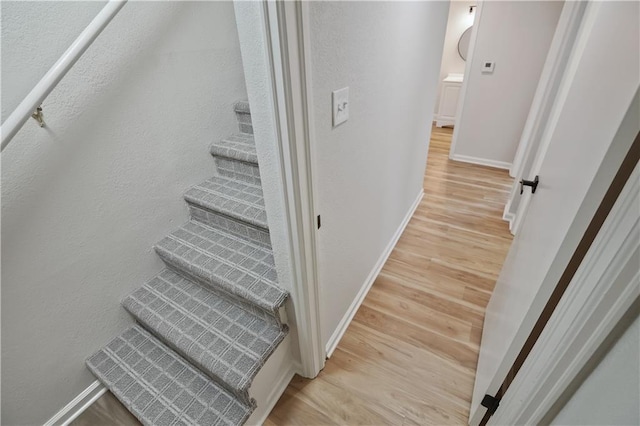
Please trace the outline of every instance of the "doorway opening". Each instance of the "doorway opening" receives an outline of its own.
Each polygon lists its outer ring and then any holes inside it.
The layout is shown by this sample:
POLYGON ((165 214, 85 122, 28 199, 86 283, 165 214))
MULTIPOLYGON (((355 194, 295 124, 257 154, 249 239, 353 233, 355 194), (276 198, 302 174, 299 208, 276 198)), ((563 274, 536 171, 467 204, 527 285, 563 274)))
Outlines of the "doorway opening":
MULTIPOLYGON (((595 210, 638 129, 634 97, 638 86, 638 77, 624 72, 613 72, 626 93, 604 82, 605 68, 597 76, 593 71, 603 63, 626 62, 624 55, 616 56, 602 45, 605 28, 614 33, 615 22, 628 14, 636 13, 638 8, 589 3, 549 2, 481 2, 475 16, 464 75, 459 82, 449 76, 443 80, 439 106, 452 106, 446 97, 457 100, 455 121, 451 123, 438 111, 437 126, 452 124, 454 128, 450 152, 452 160, 506 169, 514 179, 503 216, 516 236, 487 308, 469 424, 484 424, 497 408, 524 357, 541 355, 529 351, 542 334, 562 325, 537 326, 550 318, 548 303, 566 277, 567 265, 595 210), (597 115, 584 106, 589 86, 605 91, 604 86, 611 92, 599 99, 594 95, 590 105, 616 104, 616 117, 597 115), (571 176, 578 172, 587 180, 570 189, 571 176), (622 116, 636 118, 632 123, 622 116)), ((538 423, 541 410, 528 403, 515 403, 512 396, 496 422, 538 423)), ((638 39, 613 36, 608 45, 624 46, 633 59, 637 58, 638 39)), ((637 19, 624 19, 630 32, 639 25, 637 19)), ((637 71, 634 61, 626 65, 637 71)))
MULTIPOLYGON (((542 94, 539 88, 548 85, 550 62, 554 62, 553 56, 558 54, 552 45, 556 33, 566 31, 567 22, 560 22, 564 2, 453 2, 450 7, 440 75, 441 79, 434 119, 436 127, 454 127, 449 156, 453 160, 509 170, 511 176, 520 180, 526 168, 522 164, 529 141, 539 136, 529 134, 538 116, 542 94)), ((520 200, 514 184, 502 215, 509 223, 513 234, 516 228, 512 226, 520 200)))

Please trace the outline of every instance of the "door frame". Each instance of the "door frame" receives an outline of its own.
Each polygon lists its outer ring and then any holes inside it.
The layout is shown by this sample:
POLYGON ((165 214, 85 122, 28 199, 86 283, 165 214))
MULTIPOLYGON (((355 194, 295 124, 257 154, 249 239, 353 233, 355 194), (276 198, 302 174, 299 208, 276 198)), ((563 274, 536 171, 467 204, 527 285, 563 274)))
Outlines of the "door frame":
POLYGON ((316 243, 314 156, 311 140, 313 133, 312 103, 307 98, 310 87, 307 20, 304 16, 306 6, 301 2, 282 2, 273 0, 254 2, 235 0, 234 4, 237 26, 243 57, 243 64, 249 100, 256 109, 253 114, 257 148, 264 145, 265 160, 261 172, 267 206, 273 208, 269 212, 272 245, 280 279, 290 292, 290 300, 285 313, 292 331, 291 369, 307 378, 314 378, 324 366, 326 355, 322 341, 316 243), (266 200, 267 192, 271 198, 266 200))
POLYGON ((465 68, 464 75, 467 76, 463 80, 458 99, 455 121, 458 125, 453 127, 453 133, 449 153, 449 159, 458 161, 455 154, 455 148, 457 144, 458 136, 457 128, 459 128, 459 122, 461 124, 463 108, 465 101, 468 85, 468 77, 471 72, 471 65, 477 39, 478 27, 477 23, 481 20, 484 2, 486 0, 478 0, 476 8, 474 20, 470 37, 469 46, 467 50, 467 58, 465 61, 465 68))
POLYGON ((294 275, 292 295, 294 299, 297 330, 301 363, 301 375, 313 379, 324 367, 326 353, 322 339, 320 315, 320 294, 316 231, 316 204, 315 153, 312 139, 314 134, 313 107, 309 96, 311 89, 308 5, 303 2, 283 2, 269 0, 263 3, 265 29, 267 33, 269 61, 272 67, 271 86, 279 133, 279 145, 281 156, 281 173, 285 178, 286 218, 290 244, 290 257, 294 275))
POLYGON ((514 180, 507 203, 504 208, 503 219, 509 222, 510 232, 515 235, 520 227, 531 198, 528 191, 521 195, 519 185, 521 179, 531 179, 531 176, 524 176, 526 164, 536 152, 544 131, 546 122, 552 111, 556 94, 560 85, 583 18, 588 2, 584 1, 565 1, 549 50, 521 137, 509 174, 514 180))
MULTIPOLYGON (((521 224, 530 200, 530 195, 527 191, 521 197, 519 189, 519 182, 522 178, 528 156, 534 155, 545 127, 545 122, 551 112, 557 90, 561 83, 562 77, 566 68, 568 58, 572 49, 586 9, 587 1, 566 1, 563 7, 540 78, 512 165, 509 168, 509 173, 514 180, 507 203, 504 208, 503 219, 509 223, 510 230, 514 236, 521 224), (520 197, 519 202, 515 201, 520 197)), ((465 75, 469 74, 476 43, 478 27, 477 23, 482 20, 483 0, 478 3, 468 51, 468 59, 465 66, 465 75)), ((469 79, 465 78, 461 87, 455 122, 459 123, 464 119, 462 115, 469 79)), ((458 135, 454 126, 454 130, 449 155, 449 159, 456 160, 455 150, 458 135)))

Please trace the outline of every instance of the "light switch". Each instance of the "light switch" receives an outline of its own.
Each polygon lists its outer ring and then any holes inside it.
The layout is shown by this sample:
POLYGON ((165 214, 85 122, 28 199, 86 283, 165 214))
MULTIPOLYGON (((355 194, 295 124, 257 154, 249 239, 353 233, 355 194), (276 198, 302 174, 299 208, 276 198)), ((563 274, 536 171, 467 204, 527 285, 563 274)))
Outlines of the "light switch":
POLYGON ((493 73, 495 64, 495 62, 491 61, 483 61, 482 64, 482 73, 493 73))
POLYGON ((346 87, 332 92, 333 125, 335 127, 348 120, 349 116, 349 89, 350 88, 346 87))

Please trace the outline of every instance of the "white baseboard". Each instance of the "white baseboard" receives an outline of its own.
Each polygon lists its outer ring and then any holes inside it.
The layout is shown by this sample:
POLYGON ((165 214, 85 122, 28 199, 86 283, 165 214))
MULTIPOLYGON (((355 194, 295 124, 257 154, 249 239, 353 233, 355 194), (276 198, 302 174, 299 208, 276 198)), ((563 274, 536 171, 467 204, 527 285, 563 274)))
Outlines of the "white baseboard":
POLYGON ((503 216, 503 220, 507 221, 509 225, 509 230, 512 231, 513 225, 513 223, 515 219, 515 214, 510 212, 508 213, 505 212, 503 216))
POLYGON ((358 293, 327 343, 326 347, 327 359, 331 356, 363 301, 394 248, 396 244, 413 215, 424 195, 424 190, 421 190, 403 220, 387 245, 367 278, 358 293))
POLYGON ((44 424, 44 426, 65 426, 72 422, 76 418, 107 391, 107 389, 100 381, 96 380, 88 387, 44 424))
POLYGON ((510 170, 512 166, 511 163, 475 157, 456 154, 452 154, 454 155, 450 155, 450 159, 457 161, 486 166, 497 168, 510 170))
POLYGON ((508 222, 509 226, 509 229, 513 236, 514 235, 515 235, 513 231, 514 224, 516 217, 516 213, 511 211, 511 204, 513 200, 509 199, 505 206, 502 219, 508 222))
POLYGON ((509 200, 505 206, 503 213, 502 219, 508 222, 510 231, 512 230, 513 223, 516 217, 515 213, 510 211, 511 209, 511 200, 509 200))

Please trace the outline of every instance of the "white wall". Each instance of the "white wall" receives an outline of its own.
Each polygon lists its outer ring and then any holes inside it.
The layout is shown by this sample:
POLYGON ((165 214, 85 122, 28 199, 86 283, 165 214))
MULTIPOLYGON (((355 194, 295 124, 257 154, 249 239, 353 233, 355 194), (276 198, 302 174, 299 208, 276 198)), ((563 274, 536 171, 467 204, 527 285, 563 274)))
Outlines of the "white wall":
MULTIPOLYGON (((233 102, 246 97, 233 6, 230 2, 129 2, 44 103, 45 130, 29 121, 2 154, 2 424, 42 424, 94 380, 83 360, 130 324, 132 320, 119 305, 121 299, 163 268, 151 245, 189 218, 182 194, 188 187, 213 175, 214 165, 207 148, 212 140, 236 131, 233 102)), ((9 112, 97 12, 101 4, 54 2, 2 2, 2 85, 3 117, 9 112)))
POLYGON ((640 319, 636 319, 609 351, 567 402, 550 424, 556 425, 640 425, 640 319))
POLYGON ((557 23, 563 6, 563 1, 485 1, 477 13, 474 26, 475 42, 467 70, 460 100, 461 104, 453 137, 452 158, 505 168, 509 168, 513 160, 557 23), (482 63, 488 60, 496 62, 493 74, 481 74, 482 63))
POLYGON ((316 153, 317 211, 322 217, 322 227, 318 232, 321 311, 323 341, 329 344, 357 295, 383 257, 398 228, 422 189, 423 180, 449 4, 445 2, 328 2, 313 2, 310 6, 310 30, 313 119, 315 130, 313 137, 316 153), (336 128, 332 128, 331 107, 331 92, 346 86, 350 88, 350 119, 336 128))
POLYGON ((463 32, 473 24, 476 7, 473 13, 469 13, 470 6, 477 5, 477 1, 468 1, 461 0, 457 1, 451 1, 449 11, 443 51, 439 79, 439 83, 435 106, 435 115, 437 116, 438 112, 442 81, 449 73, 464 74, 466 63, 459 54, 458 49, 458 42, 463 32))

